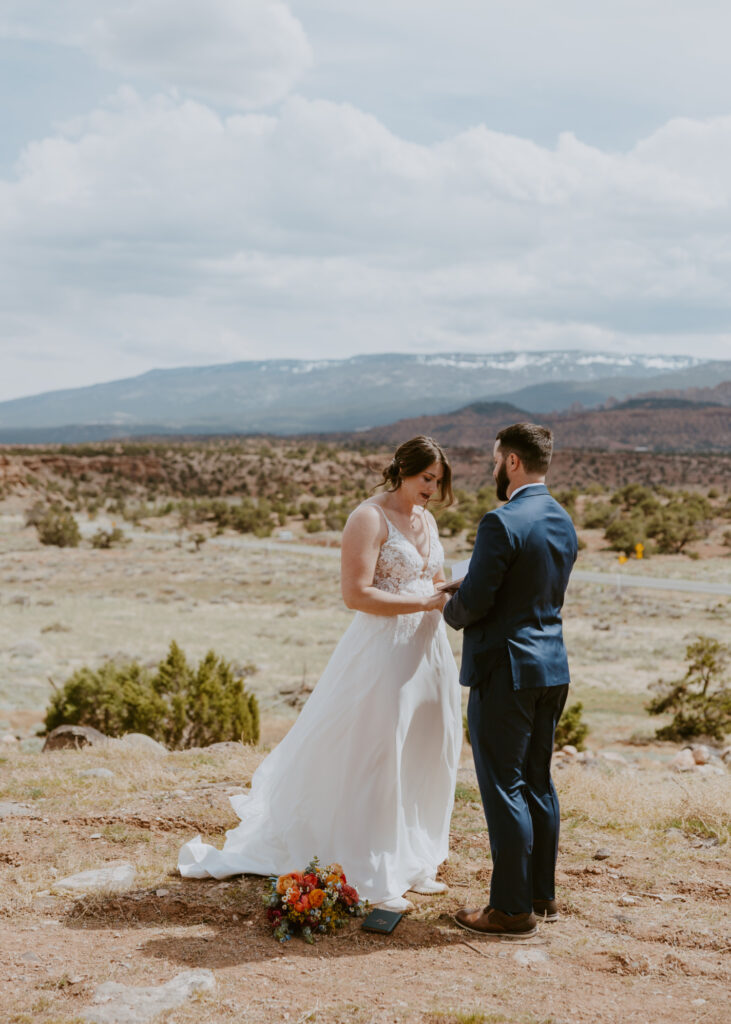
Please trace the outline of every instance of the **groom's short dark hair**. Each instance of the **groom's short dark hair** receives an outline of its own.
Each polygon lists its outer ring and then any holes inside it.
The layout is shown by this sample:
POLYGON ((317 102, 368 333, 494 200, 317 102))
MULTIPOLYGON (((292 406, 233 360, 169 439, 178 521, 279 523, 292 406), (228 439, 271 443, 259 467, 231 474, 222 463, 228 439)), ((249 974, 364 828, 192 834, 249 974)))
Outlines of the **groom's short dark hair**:
POLYGON ((496 436, 501 451, 505 454, 512 452, 519 457, 526 471, 530 473, 545 473, 550 465, 553 449, 553 437, 551 429, 532 423, 517 423, 500 430, 496 436))

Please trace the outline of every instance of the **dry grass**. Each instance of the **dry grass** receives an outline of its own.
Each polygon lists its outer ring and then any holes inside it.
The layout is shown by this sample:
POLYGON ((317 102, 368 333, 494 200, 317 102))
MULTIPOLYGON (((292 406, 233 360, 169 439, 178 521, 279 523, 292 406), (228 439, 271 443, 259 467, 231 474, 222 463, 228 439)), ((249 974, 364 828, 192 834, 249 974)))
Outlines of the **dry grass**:
POLYGON ((652 838, 652 834, 677 827, 690 835, 700 834, 717 837, 720 843, 727 843, 731 830, 731 789, 728 776, 680 776, 670 772, 651 772, 600 770, 571 766, 559 772, 557 778, 563 817, 575 821, 582 821, 603 830, 616 831, 629 836, 652 838))
POLYGON ((463 761, 452 828, 450 860, 441 871, 451 890, 442 898, 414 897, 417 907, 388 940, 352 928, 311 948, 294 941, 283 949, 271 939, 260 909, 261 880, 250 876, 218 883, 182 881, 174 870, 179 845, 200 828, 217 845, 234 821, 227 793, 247 781, 264 753, 237 745, 157 756, 116 743, 104 748, 43 755, 13 752, 4 759, 1 799, 24 800, 39 817, 6 819, 0 826, 0 972, 9 980, 5 1019, 14 1024, 70 1024, 88 1003, 95 986, 109 978, 129 984, 158 984, 189 967, 210 967, 218 979, 218 989, 174 1012, 176 1024, 313 1021, 317 1024, 452 1024, 608 1022, 687 1022, 681 1011, 689 999, 703 998, 709 1015, 690 1020, 720 1020, 729 978, 722 961, 729 940, 726 913, 731 885, 727 845, 694 846, 693 819, 703 819, 710 829, 728 828, 729 778, 674 780, 662 766, 607 773, 572 766, 557 773, 565 817, 559 865, 559 897, 565 917, 557 926, 542 925, 537 945, 521 947, 547 953, 545 960, 519 961, 516 950, 472 940, 452 924, 451 916, 461 905, 485 903, 490 877, 489 847, 467 749, 463 761), (47 895, 56 877, 121 860, 134 862, 139 872, 132 891, 75 898, 47 895), (82 779, 78 771, 103 766, 115 772, 114 779, 82 779), (665 829, 677 819, 689 833, 670 838, 665 829), (608 844, 611 858, 597 863, 592 852, 608 844), (40 955, 38 964, 16 959, 29 948, 40 955), (625 908, 619 900, 629 892, 637 902, 625 908))

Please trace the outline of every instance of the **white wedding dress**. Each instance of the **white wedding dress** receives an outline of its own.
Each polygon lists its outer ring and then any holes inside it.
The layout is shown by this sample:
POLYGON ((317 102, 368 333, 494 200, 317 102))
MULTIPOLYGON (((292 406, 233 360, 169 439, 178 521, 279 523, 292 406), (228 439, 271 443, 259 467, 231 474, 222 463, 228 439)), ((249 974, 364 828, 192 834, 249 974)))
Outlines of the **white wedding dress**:
MULTIPOLYGON (((462 721, 457 670, 439 611, 383 617, 358 611, 291 730, 255 771, 249 792, 230 798, 241 824, 228 832, 222 850, 204 844, 199 836, 182 846, 178 866, 183 877, 220 878, 241 873, 269 875, 304 869, 315 854, 323 864, 338 862, 361 895, 375 904, 401 896, 414 884, 433 877, 448 854, 449 828, 462 735, 462 721)), ((426 561, 414 546, 388 519, 388 537, 380 549, 373 585, 389 593, 430 594, 444 555, 437 531, 429 517, 430 548, 426 561)))

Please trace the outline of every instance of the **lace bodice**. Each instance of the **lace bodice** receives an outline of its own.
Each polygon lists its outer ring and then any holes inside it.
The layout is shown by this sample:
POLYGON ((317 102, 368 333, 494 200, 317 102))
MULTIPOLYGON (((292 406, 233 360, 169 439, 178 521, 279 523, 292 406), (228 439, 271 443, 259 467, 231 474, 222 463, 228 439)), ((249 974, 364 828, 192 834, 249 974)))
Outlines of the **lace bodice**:
POLYGON ((391 593, 430 593, 433 588, 433 579, 443 562, 444 552, 432 517, 426 516, 429 532, 429 552, 426 560, 411 541, 396 527, 381 509, 388 526, 388 536, 381 547, 374 574, 374 586, 378 589, 391 593))

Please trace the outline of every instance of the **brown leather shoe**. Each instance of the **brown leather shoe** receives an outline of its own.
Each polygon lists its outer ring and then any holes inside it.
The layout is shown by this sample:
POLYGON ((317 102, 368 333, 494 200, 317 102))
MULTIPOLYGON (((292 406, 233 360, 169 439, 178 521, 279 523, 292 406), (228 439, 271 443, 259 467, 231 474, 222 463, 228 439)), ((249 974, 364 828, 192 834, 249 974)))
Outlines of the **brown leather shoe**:
POLYGON ((533 909, 537 918, 549 922, 555 922, 559 920, 559 916, 558 907, 555 899, 550 900, 533 900, 533 909))
POLYGON ((532 912, 510 915, 489 906, 482 909, 462 909, 455 916, 456 923, 465 929, 492 939, 512 941, 528 939, 537 933, 536 915, 532 912))

